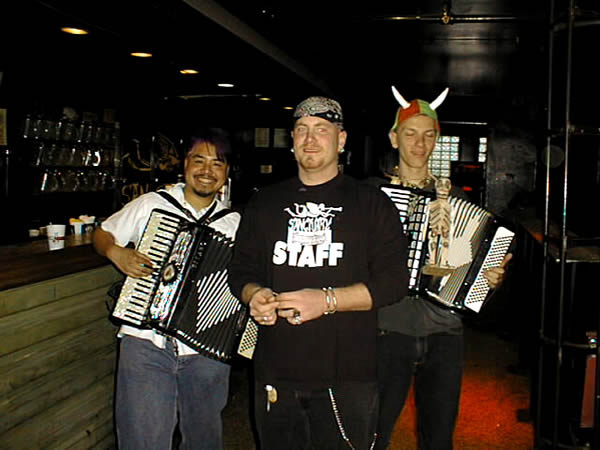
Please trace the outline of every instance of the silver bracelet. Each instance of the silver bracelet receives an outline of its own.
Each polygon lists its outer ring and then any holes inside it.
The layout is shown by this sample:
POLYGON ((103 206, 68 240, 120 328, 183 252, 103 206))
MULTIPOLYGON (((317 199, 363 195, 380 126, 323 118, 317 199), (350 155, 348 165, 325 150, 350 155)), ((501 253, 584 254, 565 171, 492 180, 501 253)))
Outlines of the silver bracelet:
POLYGON ((326 288, 322 288, 325 294, 326 308, 324 312, 325 315, 334 314, 337 310, 337 298, 334 291, 333 287, 330 286, 326 288))

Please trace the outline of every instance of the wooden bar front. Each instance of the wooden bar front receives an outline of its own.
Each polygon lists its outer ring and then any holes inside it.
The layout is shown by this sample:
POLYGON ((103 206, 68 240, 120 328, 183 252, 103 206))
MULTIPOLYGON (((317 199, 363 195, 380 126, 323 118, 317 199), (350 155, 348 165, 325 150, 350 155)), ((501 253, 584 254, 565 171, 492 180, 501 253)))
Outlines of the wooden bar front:
POLYGON ((111 284, 122 278, 121 274, 93 251, 88 242, 79 242, 62 250, 48 252, 42 240, 25 246, 0 249, 0 261, 2 268, 0 279, 0 426, 0 449, 40 448, 99 449, 115 447, 113 428, 113 394, 117 344, 116 339, 117 328, 109 319, 106 292, 111 284))

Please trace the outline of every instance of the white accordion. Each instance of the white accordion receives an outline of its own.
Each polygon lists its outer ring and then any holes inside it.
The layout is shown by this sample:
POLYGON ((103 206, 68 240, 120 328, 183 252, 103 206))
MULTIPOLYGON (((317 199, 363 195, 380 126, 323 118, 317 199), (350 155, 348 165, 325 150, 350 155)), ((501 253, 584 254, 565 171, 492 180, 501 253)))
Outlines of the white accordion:
POLYGON ((448 263, 453 269, 448 275, 437 277, 423 274, 423 268, 428 260, 429 203, 436 198, 434 193, 388 184, 384 184, 379 188, 388 195, 397 207, 401 221, 409 242, 408 266, 409 272, 409 292, 413 295, 421 295, 447 307, 458 311, 479 313, 485 304, 490 288, 483 274, 486 269, 499 266, 511 246, 515 233, 495 215, 472 203, 456 197, 449 197, 448 202, 451 206, 451 212, 448 255, 448 263))

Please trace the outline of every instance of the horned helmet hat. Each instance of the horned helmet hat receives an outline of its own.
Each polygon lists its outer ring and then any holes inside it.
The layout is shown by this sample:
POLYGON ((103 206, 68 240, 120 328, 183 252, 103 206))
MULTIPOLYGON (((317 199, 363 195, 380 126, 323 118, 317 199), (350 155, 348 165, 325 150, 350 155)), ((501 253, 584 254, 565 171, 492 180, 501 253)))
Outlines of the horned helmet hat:
POLYGON ((397 111, 395 121, 391 131, 395 131, 401 123, 416 115, 424 115, 434 119, 438 133, 440 132, 440 127, 436 110, 446 98, 450 88, 446 88, 433 102, 429 103, 420 99, 415 99, 409 102, 405 100, 395 87, 392 85, 392 91, 400 106, 397 111))

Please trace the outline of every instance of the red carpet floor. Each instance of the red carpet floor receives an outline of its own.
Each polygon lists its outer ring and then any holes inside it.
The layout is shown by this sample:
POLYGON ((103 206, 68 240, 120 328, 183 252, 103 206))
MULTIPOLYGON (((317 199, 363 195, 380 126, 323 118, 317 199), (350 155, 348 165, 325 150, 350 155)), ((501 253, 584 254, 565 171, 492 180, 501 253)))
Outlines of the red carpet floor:
MULTIPOLYGON (((529 377, 510 373, 508 368, 517 363, 517 347, 513 342, 499 338, 496 333, 467 327, 465 331, 466 351, 466 364, 462 390, 460 411, 454 438, 455 449, 502 449, 521 450, 532 449, 534 433, 532 422, 519 422, 519 416, 527 418, 529 410, 529 377)), ((255 448, 249 417, 247 368, 233 368, 229 403, 224 414, 225 450, 251 450, 255 448)), ((415 427, 414 401, 410 397, 396 425, 390 450, 417 450, 415 427)))
MULTIPOLYGON (((463 379, 460 410, 454 437, 454 449, 499 449, 524 450, 533 448, 534 432, 532 423, 519 421, 519 418, 527 418, 529 410, 529 380, 527 376, 513 374, 507 370, 509 366, 516 364, 517 356, 513 343, 500 339, 493 333, 467 328, 465 332, 466 350, 465 373, 463 379)), ((412 450, 417 448, 415 426, 415 406, 411 395, 396 425, 390 450, 412 450)))

